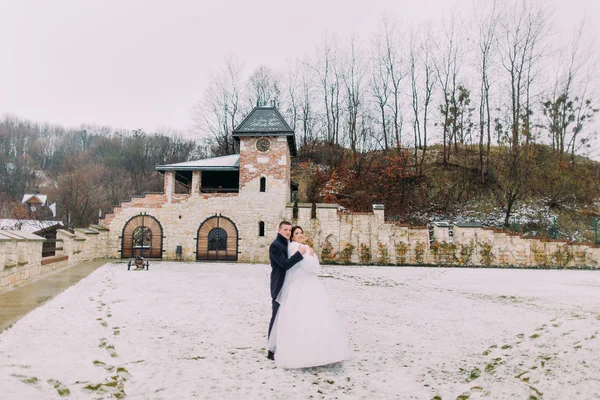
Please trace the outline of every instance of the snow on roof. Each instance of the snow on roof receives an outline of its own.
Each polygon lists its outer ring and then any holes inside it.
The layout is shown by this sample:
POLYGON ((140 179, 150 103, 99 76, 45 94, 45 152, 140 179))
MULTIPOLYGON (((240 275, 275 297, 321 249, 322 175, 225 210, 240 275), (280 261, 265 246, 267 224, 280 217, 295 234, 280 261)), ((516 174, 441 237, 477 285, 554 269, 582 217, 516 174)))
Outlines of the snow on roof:
POLYGON ((159 171, 176 170, 182 171, 187 170, 239 170, 239 154, 232 155, 185 162, 173 164, 157 166, 155 169, 159 171))
POLYGON ((0 230, 18 230, 24 232, 35 232, 58 224, 63 225, 63 221, 49 220, 34 220, 12 219, 0 219, 0 230))
POLYGON ((36 197, 42 204, 46 204, 47 200, 47 195, 37 194, 26 194, 23 196, 22 203, 28 202, 27 201, 34 197, 36 197))

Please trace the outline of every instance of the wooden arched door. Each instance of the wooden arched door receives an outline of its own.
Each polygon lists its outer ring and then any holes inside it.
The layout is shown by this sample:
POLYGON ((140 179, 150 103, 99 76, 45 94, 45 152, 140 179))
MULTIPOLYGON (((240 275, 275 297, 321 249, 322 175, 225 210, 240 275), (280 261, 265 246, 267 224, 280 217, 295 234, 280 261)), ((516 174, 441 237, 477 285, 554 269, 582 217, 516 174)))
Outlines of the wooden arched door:
POLYGON ((201 224, 198 230, 197 241, 197 260, 230 261, 237 261, 238 255, 238 231, 236 226, 229 218, 218 215, 207 219, 201 224))
POLYGON ((161 225, 157 219, 149 215, 141 214, 131 218, 125 225, 122 232, 121 255, 122 258, 131 258, 139 256, 146 258, 162 258, 163 231, 161 225))

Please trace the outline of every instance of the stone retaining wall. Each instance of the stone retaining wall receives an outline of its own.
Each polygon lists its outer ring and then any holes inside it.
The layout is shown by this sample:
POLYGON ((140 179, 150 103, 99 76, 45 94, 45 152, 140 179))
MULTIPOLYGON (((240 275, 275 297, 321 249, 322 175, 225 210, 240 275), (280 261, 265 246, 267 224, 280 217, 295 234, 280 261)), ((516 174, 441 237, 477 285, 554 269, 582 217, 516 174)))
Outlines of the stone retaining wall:
POLYGON ((428 227, 419 227, 385 222, 383 206, 374 206, 373 213, 355 213, 341 212, 336 204, 318 204, 316 208, 316 218, 311 218, 311 204, 298 204, 298 219, 293 219, 293 204, 287 204, 288 218, 295 224, 302 226, 311 243, 324 262, 361 264, 402 265, 510 266, 537 267, 581 267, 600 268, 600 247, 587 244, 568 243, 564 241, 526 237, 501 230, 474 226, 468 227, 453 225, 453 237, 438 227, 434 227, 434 238, 443 240, 430 242, 428 227))
POLYGON ((75 234, 62 230, 57 230, 57 239, 63 240, 62 251, 57 251, 55 256, 42 258, 42 244, 45 239, 34 234, 18 231, 8 231, 0 230, 0 293, 19 287, 42 277, 72 266, 80 262, 101 258, 106 258, 108 233, 105 228, 93 226, 85 229, 76 229, 75 234))

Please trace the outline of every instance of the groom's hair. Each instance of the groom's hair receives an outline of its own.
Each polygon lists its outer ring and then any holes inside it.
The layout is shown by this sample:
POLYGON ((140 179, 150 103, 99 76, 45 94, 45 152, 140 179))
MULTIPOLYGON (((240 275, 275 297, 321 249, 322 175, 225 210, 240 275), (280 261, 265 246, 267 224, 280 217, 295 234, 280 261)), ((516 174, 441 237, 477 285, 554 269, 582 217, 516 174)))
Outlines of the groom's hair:
POLYGON ((279 229, 281 229, 282 226, 287 225, 292 226, 292 224, 290 222, 286 221, 281 221, 279 225, 279 229))

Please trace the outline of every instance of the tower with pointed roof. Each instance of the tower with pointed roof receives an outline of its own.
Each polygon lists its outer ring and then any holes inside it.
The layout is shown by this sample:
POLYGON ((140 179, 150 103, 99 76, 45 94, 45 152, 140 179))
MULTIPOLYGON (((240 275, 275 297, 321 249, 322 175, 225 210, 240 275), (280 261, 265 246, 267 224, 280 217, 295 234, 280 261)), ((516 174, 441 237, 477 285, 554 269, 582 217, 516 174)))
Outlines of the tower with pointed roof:
POLYGON ((240 200, 252 202, 257 212, 263 209, 266 214, 275 204, 284 209, 286 203, 291 201, 291 158, 297 154, 294 132, 275 107, 255 107, 233 132, 233 137, 240 143, 239 176, 239 186, 240 200))

